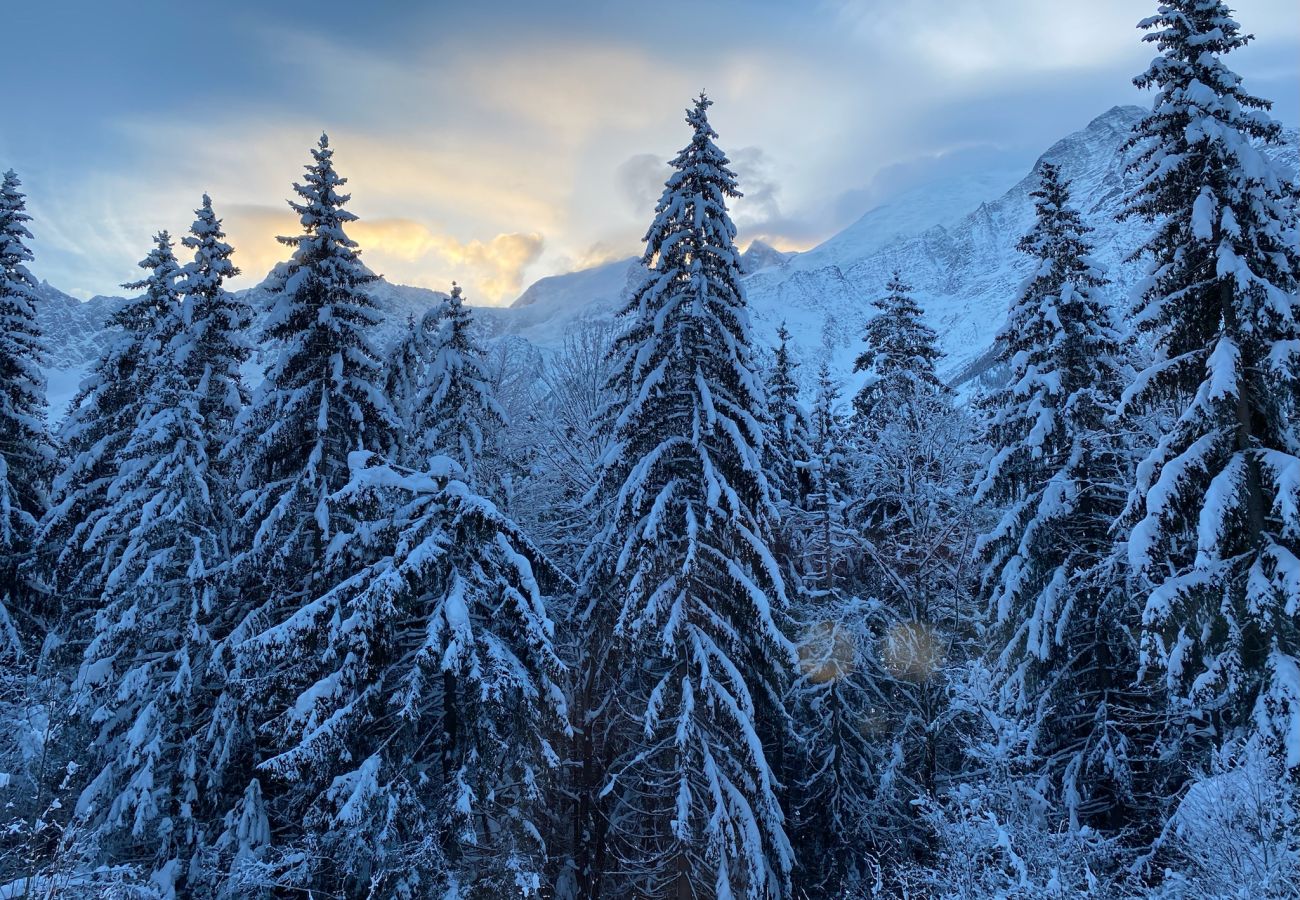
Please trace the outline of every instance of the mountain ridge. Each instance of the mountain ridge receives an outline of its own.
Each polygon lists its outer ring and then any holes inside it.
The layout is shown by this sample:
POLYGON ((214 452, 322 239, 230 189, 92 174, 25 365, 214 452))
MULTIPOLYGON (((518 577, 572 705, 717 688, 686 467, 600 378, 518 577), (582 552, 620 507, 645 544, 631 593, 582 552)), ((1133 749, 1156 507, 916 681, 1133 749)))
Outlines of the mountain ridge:
MULTIPOLYGON (((771 344, 780 323, 787 323, 807 378, 824 359, 840 377, 849 378, 865 321, 875 312, 871 304, 895 268, 909 281, 946 354, 940 370, 952 381, 976 375, 1030 264, 1014 247, 1033 222, 1032 197, 1039 163, 1053 160, 1071 183, 1074 201, 1092 231, 1096 259, 1109 271, 1111 300, 1124 303, 1142 268, 1130 258, 1151 231, 1145 223, 1117 218, 1130 183, 1122 146, 1146 108, 1116 105, 1051 145, 1027 172, 1014 179, 1005 168, 955 179, 943 179, 910 190, 874 209, 814 248, 795 254, 782 252, 755 240, 742 256, 743 280, 758 341, 771 344)), ((521 339, 543 350, 555 348, 585 319, 611 319, 642 270, 636 256, 577 271, 544 277, 534 282, 508 307, 475 307, 475 312, 490 337, 521 339)), ((82 302, 42 283, 41 324, 51 343, 48 371, 52 409, 61 410, 72 396, 78 379, 112 337, 105 323, 120 298, 101 296, 82 302)), ((391 284, 381 279, 368 288, 384 314, 374 338, 380 346, 390 346, 405 329, 408 316, 419 316, 446 295, 428 289, 391 284)), ((1294 178, 1297 167, 1297 129, 1286 129, 1286 143, 1271 154, 1294 178)), ((242 291, 257 312, 269 302, 264 284, 242 291)))

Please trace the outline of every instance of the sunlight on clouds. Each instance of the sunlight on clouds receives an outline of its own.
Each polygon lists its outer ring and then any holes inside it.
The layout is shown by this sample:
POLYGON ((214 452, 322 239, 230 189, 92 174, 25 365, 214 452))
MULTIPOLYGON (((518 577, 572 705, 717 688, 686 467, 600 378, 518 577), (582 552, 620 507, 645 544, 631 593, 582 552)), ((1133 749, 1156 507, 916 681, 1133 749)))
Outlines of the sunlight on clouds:
POLYGON ((593 132, 614 129, 657 129, 663 112, 645 101, 645 85, 653 85, 657 94, 687 98, 701 88, 689 74, 664 67, 661 61, 641 47, 610 42, 597 43, 557 38, 541 44, 511 46, 508 53, 488 58, 477 49, 463 61, 465 81, 480 101, 540 127, 566 143, 584 139, 593 132))
POLYGON ((953 4, 936 0, 922 0, 901 6, 883 7, 868 0, 844 0, 837 4, 843 19, 864 39, 876 48, 893 48, 911 60, 923 60, 930 70, 957 75, 991 74, 1006 77, 1025 72, 1041 72, 1099 66, 1134 54, 1138 44, 1131 30, 1141 16, 1127 0, 1105 0, 1073 7, 1057 3, 1026 3, 1021 0, 997 0, 976 4, 953 4))
POLYGON ((221 204, 219 198, 213 197, 214 212, 222 219, 228 242, 235 248, 234 262, 241 270, 240 286, 250 286, 260 282, 276 264, 288 258, 291 249, 279 243, 275 237, 282 235, 293 235, 299 231, 297 218, 287 206, 281 208, 252 204, 221 204))
POLYGON ((407 219, 380 219, 353 223, 348 232, 360 245, 371 268, 382 273, 391 281, 445 290, 452 279, 465 284, 473 302, 496 305, 512 301, 522 290, 524 272, 541 254, 544 244, 542 235, 535 233, 502 233, 486 241, 475 239, 464 242, 445 234, 437 233, 422 223, 407 219))
MULTIPOLYGON (((487 305, 511 302, 522 290, 525 270, 539 258, 545 244, 542 235, 534 233, 503 233, 486 240, 461 241, 413 219, 391 218, 355 221, 346 230, 360 246, 363 260, 370 269, 385 276, 388 281, 445 290, 453 279, 464 284, 472 302, 487 305)), ((291 249, 275 240, 277 236, 299 233, 297 218, 289 209, 247 204, 217 206, 230 242, 236 249, 234 260, 241 270, 240 286, 259 283, 274 265, 288 258, 291 249)))

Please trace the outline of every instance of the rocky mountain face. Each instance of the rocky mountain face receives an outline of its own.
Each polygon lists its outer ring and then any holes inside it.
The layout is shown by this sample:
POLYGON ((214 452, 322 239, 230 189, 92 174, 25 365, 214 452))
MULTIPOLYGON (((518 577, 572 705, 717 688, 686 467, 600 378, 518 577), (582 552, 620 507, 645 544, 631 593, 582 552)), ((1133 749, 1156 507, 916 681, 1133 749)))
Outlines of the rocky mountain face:
MULTIPOLYGON (((759 340, 771 341, 780 322, 786 321, 809 376, 823 358, 846 377, 859 350, 863 324, 875 312, 870 303, 896 268, 910 282, 947 355, 944 373, 959 381, 980 371, 1007 307, 1028 272, 1028 262, 1014 247, 1032 223, 1036 167, 1028 173, 991 172, 938 182, 905 193, 887 205, 873 209, 849 227, 806 253, 784 253, 756 240, 741 259, 751 311, 759 340)), ((1108 270, 1115 304, 1125 304, 1143 265, 1128 259, 1147 237, 1149 225, 1117 219, 1128 184, 1122 147, 1144 109, 1128 106, 1113 108, 1049 148, 1040 159, 1054 162, 1071 182, 1074 201, 1093 230, 1097 261, 1108 270)), ((544 350, 558 346, 583 320, 613 317, 641 269, 635 257, 536 281, 508 308, 479 308, 479 319, 492 337, 521 340, 544 350)), ((118 298, 97 297, 83 303, 43 284, 42 322, 51 347, 49 376, 52 407, 59 413, 69 400, 81 374, 111 338, 104 324, 118 298)), ((370 290, 386 314, 375 340, 384 347, 393 344, 410 315, 418 316, 445 296, 426 289, 377 282, 370 290)), ((1292 129, 1275 157, 1295 177, 1300 134, 1292 129)), ((258 287, 245 292, 256 311, 266 309, 267 291, 258 287)))

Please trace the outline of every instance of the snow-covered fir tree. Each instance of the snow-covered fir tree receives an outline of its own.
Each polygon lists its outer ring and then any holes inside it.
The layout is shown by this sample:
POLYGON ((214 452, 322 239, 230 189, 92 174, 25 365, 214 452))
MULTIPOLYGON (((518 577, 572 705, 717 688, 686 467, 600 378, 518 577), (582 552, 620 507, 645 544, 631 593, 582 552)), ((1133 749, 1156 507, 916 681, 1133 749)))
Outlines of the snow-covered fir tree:
POLYGON ((107 566, 102 601, 74 690, 75 704, 90 726, 89 781, 76 802, 76 826, 91 832, 92 864, 129 867, 145 896, 167 898, 193 895, 206 878, 203 855, 208 803, 203 795, 208 781, 205 735, 212 709, 210 618, 218 601, 217 580, 225 557, 224 522, 212 502, 216 493, 199 402, 202 394, 186 381, 173 358, 148 363, 157 375, 139 420, 123 449, 118 472, 106 492, 107 516, 124 536, 111 553, 99 548, 107 566))
POLYGON ((568 726, 560 662, 552 648, 554 628, 544 606, 543 580, 559 578, 518 528, 469 488, 459 467, 447 457, 434 457, 422 473, 393 467, 358 450, 351 483, 330 502, 364 524, 334 539, 319 564, 324 570, 348 570, 359 559, 375 560, 243 643, 242 652, 249 675, 271 692, 264 731, 275 753, 259 765, 261 781, 272 778, 279 788, 271 820, 280 823, 285 852, 243 875, 249 883, 288 884, 350 896, 449 897, 532 895, 539 891, 546 857, 539 824, 559 756, 550 742, 568 726))
POLYGON ((809 472, 807 462, 810 456, 808 415, 800 402, 800 387, 796 377, 798 365, 790 346, 790 332, 783 322, 777 332, 778 342, 772 367, 767 379, 767 395, 769 407, 770 435, 764 445, 766 467, 771 485, 777 492, 783 506, 783 518, 791 515, 784 509, 797 507, 805 498, 809 489, 809 472))
POLYGON ((368 335, 380 321, 374 302, 362 289, 376 278, 362 265, 356 243, 344 231, 357 217, 343 208, 351 197, 340 190, 347 180, 337 174, 327 136, 321 135, 302 183, 293 186, 298 199, 288 201, 303 226, 302 234, 278 239, 295 250, 289 261, 276 268, 270 287, 276 298, 263 324, 262 344, 272 348, 260 388, 239 422, 239 444, 227 454, 237 465, 240 514, 247 556, 242 565, 253 570, 273 606, 285 605, 285 614, 312 594, 307 583, 321 584, 321 553, 347 522, 335 522, 326 499, 348 482, 348 454, 356 450, 386 451, 391 446, 395 423, 384 389, 384 366, 368 335))
POLYGON ((497 435, 506 422, 505 412, 496 400, 486 368, 483 350, 475 334, 472 311, 464 304, 462 287, 453 283, 446 305, 441 311, 431 339, 432 352, 412 406, 410 464, 419 468, 434 456, 447 456, 456 461, 476 489, 492 495, 497 453, 497 435))
POLYGON ((83 381, 58 432, 67 464, 54 480, 50 510, 41 524, 40 539, 53 553, 43 565, 70 611, 95 609, 106 573, 103 540, 126 540, 123 530, 107 516, 112 505, 107 498, 108 487, 118 475, 124 449, 136 426, 144 403, 151 395, 157 368, 153 363, 170 336, 164 333, 163 322, 175 327, 178 296, 175 284, 181 272, 168 231, 156 234, 153 247, 138 265, 149 272, 143 280, 122 285, 129 290, 143 292, 116 309, 108 324, 120 332, 83 381))
POLYGON ((233 443, 236 422, 248 400, 240 369, 252 353, 246 336, 252 315, 245 301, 224 288, 224 282, 240 273, 230 260, 235 250, 225 242, 221 220, 216 217, 209 196, 205 193, 189 233, 182 240, 183 246, 194 252, 192 261, 183 266, 177 288, 181 301, 181 325, 169 339, 177 342, 170 355, 193 388, 199 392, 199 410, 204 422, 207 457, 223 484, 229 480, 220 454, 233 443))
POLYGON ((879 601, 865 602, 844 593, 858 540, 848 518, 852 473, 845 421, 838 407, 838 391, 826 363, 822 363, 810 419, 807 498, 795 512, 801 590, 795 612, 800 631, 799 666, 788 702, 799 739, 788 805, 791 835, 796 853, 796 889, 809 896, 836 896, 854 890, 867 874, 866 863, 873 851, 890 838, 878 831, 880 779, 885 772, 889 743, 880 732, 884 677, 876 653, 884 612, 879 601))
POLYGON ((935 363, 942 355, 937 346, 937 334, 924 322, 922 310, 911 295, 911 287, 903 280, 900 272, 895 271, 886 286, 886 295, 871 302, 879 312, 867 321, 863 337, 866 347, 855 361, 854 371, 867 373, 866 381, 853 400, 856 415, 862 423, 872 423, 878 414, 888 419, 929 397, 940 395, 947 390, 936 374, 935 363))
POLYGON ((48 507, 49 483, 56 457, 54 443, 47 429, 46 383, 42 368, 45 350, 36 310, 35 280, 25 265, 34 258, 26 242, 33 238, 26 225, 30 220, 17 174, 10 169, 0 183, 0 612, 9 620, 20 620, 24 629, 32 624, 29 617, 51 611, 37 608, 45 606, 27 571, 38 522, 48 507))
POLYGON ((802 576, 806 592, 831 594, 848 574, 846 570, 856 562, 857 534, 850 520, 850 507, 853 491, 853 454, 846 421, 839 407, 839 391, 831 376, 829 365, 824 362, 818 371, 817 388, 809 423, 808 490, 805 501, 796 513, 802 576))
POLYGON ((1206 722, 1221 745, 1253 734, 1271 743, 1292 773, 1300 771, 1300 444, 1295 426, 1300 396, 1300 309, 1297 299, 1299 260, 1294 193, 1262 151, 1280 140, 1280 127, 1267 116, 1268 102, 1248 94, 1222 57, 1249 42, 1225 4, 1216 0, 1169 0, 1140 25, 1160 53, 1134 83, 1158 91, 1152 112, 1136 128, 1131 144, 1138 154, 1132 168, 1138 183, 1128 199, 1127 215, 1157 223, 1146 253, 1152 264, 1134 308, 1136 327, 1152 337, 1157 358, 1123 394, 1129 411, 1172 405, 1172 422, 1142 459, 1127 507, 1128 557, 1145 598, 1145 658, 1163 668, 1170 690, 1184 699, 1190 713, 1206 722))
POLYGON ((1008 383, 985 401, 990 414, 985 439, 992 454, 975 494, 1006 509, 995 529, 982 538, 979 548, 985 566, 985 590, 1005 644, 997 658, 1005 715, 1018 721, 1036 761, 1035 773, 1044 776, 1073 823, 1124 825, 1132 787, 1132 740, 1117 723, 1130 718, 1137 672, 1136 632, 1141 619, 1113 559, 1111 526, 1124 507, 1125 458, 1109 422, 1126 377, 1122 338, 1112 322, 1105 277, 1093 261, 1088 228, 1070 202, 1069 186, 1053 163, 1042 162, 1034 192, 1036 223, 1017 245, 1035 264, 995 341, 995 358, 1008 369, 1008 383))
POLYGON ((442 311, 440 306, 429 310, 417 319, 414 315, 408 317, 406 332, 392 351, 385 365, 384 380, 384 394, 394 415, 393 445, 388 454, 394 461, 411 462, 414 449, 413 426, 416 399, 426 375, 429 362, 433 356, 438 322, 442 311))
MULTIPOLYGON (((362 265, 357 246, 344 229, 357 218, 344 208, 349 199, 326 136, 321 135, 289 206, 301 220, 302 234, 278 238, 294 250, 290 259, 275 269, 269 286, 274 300, 263 323, 262 342, 268 349, 263 381, 238 421, 238 438, 223 454, 235 472, 239 526, 234 576, 244 598, 222 647, 221 664, 232 673, 219 704, 233 728, 221 736, 223 758, 232 766, 248 751, 239 744, 252 739, 258 756, 281 752, 285 742, 274 722, 286 697, 294 696, 306 668, 301 659, 254 652, 245 645, 252 635, 303 615, 303 609, 363 566, 364 561, 328 550, 359 527, 349 508, 331 504, 329 498, 349 483, 349 454, 358 450, 389 451, 396 426, 384 390, 383 364, 368 334, 379 323, 375 305, 364 288, 376 278, 362 265)), ((282 796, 290 787, 261 775, 257 793, 265 789, 268 803, 296 801, 282 796)), ((324 643, 304 643, 298 651, 314 659, 329 650, 324 643)), ((251 785, 236 782, 233 770, 224 787, 246 797, 251 785)), ((285 837, 301 831, 301 818, 293 820, 285 837)), ((235 840, 227 830, 223 842, 235 840)))
POLYGON ((593 637, 583 664, 589 673, 579 722, 586 732, 600 732, 606 768, 579 790, 599 792, 579 809, 578 890, 590 896, 601 890, 592 869, 604 862, 604 889, 612 895, 773 898, 787 896, 793 860, 768 754, 786 720, 780 705, 794 650, 774 620, 785 601, 782 574, 769 546, 776 508, 761 462, 765 397, 752 358, 748 317, 727 201, 740 195, 706 114, 711 101, 701 95, 687 114, 692 140, 674 160, 642 257, 650 275, 624 308, 631 324, 617 343, 618 367, 614 382, 621 401, 595 496, 604 509, 604 525, 583 565, 584 621, 593 637))
POLYGON ((940 781, 960 768, 959 746, 941 723, 950 715, 948 674, 954 664, 977 649, 969 646, 975 624, 973 545, 980 518, 973 510, 968 488, 974 474, 977 439, 968 413, 954 404, 951 393, 936 376, 935 363, 940 356, 935 333, 924 324, 900 277, 894 277, 879 315, 868 324, 865 350, 857 366, 873 376, 854 400, 854 478, 850 520, 858 533, 861 561, 848 588, 852 595, 878 599, 882 605, 878 655, 887 677, 881 688, 886 698, 878 713, 881 730, 890 736, 890 767, 879 776, 885 787, 878 793, 877 827, 904 854, 916 852, 932 839, 925 821, 913 814, 917 805, 933 795, 940 781))

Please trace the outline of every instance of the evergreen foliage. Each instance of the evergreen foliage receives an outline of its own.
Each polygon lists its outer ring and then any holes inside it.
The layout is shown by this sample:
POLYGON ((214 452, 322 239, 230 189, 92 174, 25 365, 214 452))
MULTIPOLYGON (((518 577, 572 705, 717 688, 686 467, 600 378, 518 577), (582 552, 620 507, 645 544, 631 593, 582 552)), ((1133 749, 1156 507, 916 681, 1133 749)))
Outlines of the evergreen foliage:
POLYGON ((986 594, 1005 643, 997 658, 1004 715, 1019 722, 1040 776, 1053 787, 1074 823, 1117 825, 1127 819, 1121 806, 1133 802, 1135 737, 1119 724, 1136 715, 1137 647, 1130 637, 1141 623, 1113 554, 1112 524, 1123 508, 1122 486, 1128 475, 1124 451, 1110 429, 1110 419, 1126 376, 1121 337, 1112 323, 1103 276, 1092 261, 1088 230, 1071 204, 1069 188, 1054 164, 1043 162, 1034 196, 1037 219, 1018 247, 1035 261, 1033 272, 1011 307, 995 346, 996 358, 1008 368, 1009 382, 986 401, 990 414, 985 438, 992 454, 976 494, 1006 509, 996 527, 981 539, 986 594))
POLYGON ((867 321, 863 339, 867 346, 855 361, 854 372, 867 372, 867 379, 854 400, 855 413, 861 422, 875 424, 877 420, 906 415, 909 408, 924 404, 928 399, 945 394, 946 389, 936 373, 935 364, 942 355, 937 346, 937 335, 923 320, 922 310, 911 295, 911 287, 903 280, 900 272, 895 271, 886 286, 886 296, 872 301, 878 313, 867 321))
MULTIPOLYGON (((753 364, 748 320, 727 200, 740 195, 706 114, 711 103, 702 94, 687 115, 693 138, 676 158, 647 236, 643 261, 650 275, 624 307, 630 325, 617 343, 616 391, 620 401, 595 494, 606 511, 603 527, 583 565, 584 620, 591 631, 608 636, 613 660, 598 673, 581 720, 585 729, 602 729, 607 771, 585 789, 597 791, 609 831, 583 823, 588 842, 609 841, 579 857, 578 872, 608 852, 607 890, 649 897, 687 896, 698 890, 717 896, 776 897, 788 894, 792 858, 768 753, 786 716, 779 707, 794 651, 774 619, 785 602, 782 574, 768 546, 777 510, 762 464, 765 397, 753 364)), ((602 647, 595 647, 587 665, 599 667, 602 647)))
POLYGON ((125 289, 144 292, 124 303, 113 315, 109 324, 120 332, 83 381, 58 432, 67 464, 53 482, 51 506, 40 527, 40 542, 51 550, 51 557, 43 562, 48 578, 74 612, 93 608, 106 577, 104 542, 126 540, 118 523, 107 517, 113 506, 106 495, 121 466, 123 453, 139 421, 145 403, 152 395, 158 368, 156 361, 170 337, 164 329, 177 327, 179 296, 175 285, 181 272, 169 233, 162 231, 155 236, 153 248, 138 265, 149 273, 144 279, 123 285, 125 289), (69 603, 71 595, 86 598, 85 602, 69 603))
POLYGON ((26 265, 34 258, 26 242, 33 238, 25 223, 30 221, 17 173, 9 169, 0 183, 0 610, 10 622, 13 614, 40 614, 41 595, 23 570, 29 561, 38 524, 49 504, 48 489, 57 454, 46 423, 45 378, 41 368, 45 351, 37 316, 36 282, 26 265))
POLYGON ((1300 447, 1295 428, 1300 386, 1300 309, 1296 291, 1300 271, 1294 190, 1280 179, 1260 147, 1280 140, 1280 127, 1265 115, 1270 104, 1247 93, 1222 57, 1249 42, 1224 3, 1213 0, 1171 0, 1141 24, 1160 53, 1134 83, 1157 90, 1154 109, 1133 134, 1137 184, 1128 200, 1128 214, 1157 224, 1146 252, 1152 266, 1133 310, 1135 326, 1155 343, 1156 358, 1123 393, 1126 410, 1152 409, 1170 401, 1174 418, 1154 446, 1145 449, 1126 513, 1128 557, 1144 597, 1145 659, 1163 669, 1169 689, 1184 700, 1189 714, 1207 721, 1220 745, 1253 735, 1272 743, 1288 770, 1300 771, 1300 493, 1300 447))

